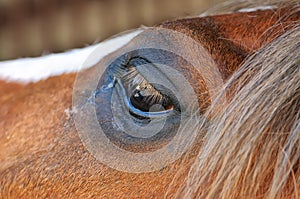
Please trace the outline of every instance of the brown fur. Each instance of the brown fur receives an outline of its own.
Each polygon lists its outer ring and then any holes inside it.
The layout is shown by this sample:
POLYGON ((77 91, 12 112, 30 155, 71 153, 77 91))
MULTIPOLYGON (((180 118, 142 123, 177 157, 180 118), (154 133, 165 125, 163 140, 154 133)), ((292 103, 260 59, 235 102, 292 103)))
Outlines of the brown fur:
MULTIPOLYGON (((220 118, 214 118, 216 124, 212 126, 214 131, 206 137, 204 144, 200 148, 200 153, 193 151, 173 164, 159 171, 140 174, 133 174, 116 171, 104 165, 95 159, 83 146, 77 134, 72 117, 66 117, 65 109, 71 108, 72 92, 75 75, 71 74, 52 78, 25 86, 22 90, 17 90, 12 94, 0 98, 1 107, 0 118, 1 131, 0 136, 0 198, 39 198, 44 197, 77 198, 95 197, 106 198, 161 198, 165 196, 210 197, 239 198, 249 196, 260 198, 265 196, 274 197, 298 197, 300 185, 299 156, 299 121, 299 90, 286 90, 285 94, 292 94, 291 99, 278 107, 284 114, 284 118, 277 113, 275 119, 260 126, 268 125, 266 129, 248 129, 255 126, 255 122, 267 120, 261 112, 266 109, 255 108, 255 114, 249 116, 244 112, 247 106, 251 107, 251 101, 244 100, 257 93, 262 92, 260 97, 252 98, 258 100, 267 96, 251 80, 259 81, 259 75, 245 73, 245 69, 251 69, 251 65, 263 67, 267 62, 258 63, 257 58, 263 61, 264 57, 259 57, 259 49, 273 41, 277 42, 276 48, 287 36, 281 37, 279 41, 273 40, 289 30, 299 32, 294 21, 300 19, 299 10, 292 13, 284 9, 273 11, 262 11, 249 14, 242 13, 211 17, 179 20, 162 24, 161 26, 183 32, 201 42, 212 55, 217 64, 225 80, 229 79, 230 86, 240 81, 239 85, 243 85, 247 88, 251 88, 254 93, 249 93, 238 87, 232 100, 226 109, 220 111, 220 118), (280 171, 280 159, 285 159, 280 153, 286 147, 289 157, 294 158, 288 162, 293 164, 292 173, 289 167, 282 167, 290 171, 282 186, 277 185, 274 176, 283 177, 286 170, 280 171), (258 57, 250 58, 235 76, 235 72, 250 55, 258 51, 258 57), (241 148, 248 154, 247 158, 241 160, 238 152, 241 148), (233 125, 235 121, 239 120, 239 113, 249 120, 233 125), (289 132, 283 136, 279 134, 268 136, 270 131, 289 132), (230 113, 224 124, 220 122, 227 113, 226 110, 230 113), (234 110, 235 102, 246 103, 234 110), (244 130, 245 137, 238 137, 240 128, 244 130), (257 130, 259 139, 251 140, 251 136, 255 136, 257 130), (294 144, 286 145, 292 141, 293 135, 296 139, 294 144), (249 141, 248 148, 242 148, 249 141), (282 18, 282 14, 277 13, 286 13, 286 17, 282 18), (257 166, 257 170, 253 169, 253 165, 257 166), (236 172, 229 172, 234 168, 236 172), (249 87, 244 82, 249 82, 249 87), (249 81, 244 80, 250 77, 249 81), (239 143, 239 139, 244 142, 239 143)), ((262 54, 268 51, 272 52, 278 50, 270 47, 260 50, 262 54)), ((279 65, 274 63, 274 78, 280 69, 279 65)), ((263 71, 265 81, 271 83, 270 77, 263 71)), ((292 80, 299 83, 294 73, 290 72, 292 80)), ((279 89, 284 90, 284 84, 277 84, 279 89)), ((299 56, 296 62, 299 72, 299 56)), ((288 63, 286 68, 292 68, 288 63)), ((265 70, 271 70, 269 65, 265 70)), ((269 85, 261 83, 262 87, 269 85)), ((269 55, 272 59, 277 58, 269 55)))

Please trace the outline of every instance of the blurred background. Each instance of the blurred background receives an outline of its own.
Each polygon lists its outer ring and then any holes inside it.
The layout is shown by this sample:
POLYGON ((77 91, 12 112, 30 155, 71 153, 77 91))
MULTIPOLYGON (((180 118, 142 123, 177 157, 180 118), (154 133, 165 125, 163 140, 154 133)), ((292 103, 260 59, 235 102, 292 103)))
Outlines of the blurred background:
POLYGON ((35 56, 56 52, 61 52, 73 48, 83 47, 103 40, 113 35, 129 29, 140 27, 141 25, 152 26, 166 20, 170 20, 182 17, 198 15, 202 12, 225 0, 0 0, 0 60, 14 59, 22 57, 35 56))

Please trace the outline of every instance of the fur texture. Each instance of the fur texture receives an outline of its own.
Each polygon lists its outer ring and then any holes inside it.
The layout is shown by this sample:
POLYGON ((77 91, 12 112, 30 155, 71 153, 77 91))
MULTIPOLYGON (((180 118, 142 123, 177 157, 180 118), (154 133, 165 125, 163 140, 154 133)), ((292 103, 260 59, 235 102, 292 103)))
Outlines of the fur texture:
POLYGON ((226 83, 220 95, 206 112, 208 120, 197 131, 204 136, 191 151, 175 163, 155 172, 138 174, 119 172, 104 165, 93 157, 84 147, 77 134, 72 115, 66 116, 65 110, 71 107, 72 92, 75 74, 62 75, 27 85, 15 91, 11 91, 0 96, 0 198, 161 198, 292 198, 300 198, 300 73, 299 66, 300 60, 299 51, 300 47, 299 6, 297 2, 289 2, 291 7, 287 10, 268 11, 260 13, 236 14, 196 19, 188 19, 165 23, 163 26, 181 31, 199 40, 218 63, 226 83), (218 99, 225 95, 228 100, 216 113, 214 109, 219 103, 218 99), (227 19, 234 21, 230 26, 226 26, 227 19), (244 21, 235 20, 237 16, 243 17, 244 21), (249 21, 260 25, 256 28, 249 21))

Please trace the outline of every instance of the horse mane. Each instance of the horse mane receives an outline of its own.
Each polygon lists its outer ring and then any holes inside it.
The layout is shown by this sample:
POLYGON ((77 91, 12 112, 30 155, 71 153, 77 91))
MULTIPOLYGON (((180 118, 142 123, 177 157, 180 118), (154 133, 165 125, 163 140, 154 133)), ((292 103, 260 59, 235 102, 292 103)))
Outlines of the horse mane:
MULTIPOLYGON (((219 113, 202 124, 198 131, 204 134, 203 142, 197 155, 182 184, 180 184, 175 196, 179 198, 272 198, 300 198, 300 192, 300 69, 300 57, 299 53, 300 47, 300 24, 297 20, 295 27, 248 57, 244 63, 227 82, 219 96, 213 103, 207 114, 211 113, 222 97, 227 95, 234 86, 234 93, 228 103, 223 105, 219 113)), ((295 11, 299 12, 299 5, 294 3, 295 11)))

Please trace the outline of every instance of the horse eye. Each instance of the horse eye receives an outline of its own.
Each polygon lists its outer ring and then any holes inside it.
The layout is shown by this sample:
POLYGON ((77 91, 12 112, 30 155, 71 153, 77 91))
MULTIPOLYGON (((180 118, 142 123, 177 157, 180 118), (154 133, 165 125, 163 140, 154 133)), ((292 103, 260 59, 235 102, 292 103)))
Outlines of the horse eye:
POLYGON ((164 117, 180 112, 178 102, 172 93, 164 86, 153 83, 149 83, 146 79, 138 69, 139 66, 146 64, 152 64, 141 58, 134 58, 125 64, 117 64, 112 67, 109 71, 109 75, 114 79, 114 84, 123 99, 125 104, 132 115, 137 117, 141 119, 146 118, 150 119, 164 117))
MULTIPOLYGON (((163 150, 175 137, 179 131, 184 136, 188 136, 182 132, 182 124, 188 124, 186 128, 198 117, 198 108, 194 108, 198 103, 194 90, 189 84, 185 77, 179 71, 173 68, 180 67, 183 62, 179 62, 176 56, 166 51, 147 48, 127 52, 115 58, 111 57, 99 63, 99 67, 95 67, 96 71, 87 71, 86 76, 81 78, 84 81, 91 82, 86 78, 95 77, 97 81, 97 86, 95 90, 91 90, 91 95, 86 95, 89 97, 82 101, 92 108, 85 113, 83 120, 90 114, 97 119, 99 125, 95 125, 95 133, 100 136, 99 131, 99 126, 101 135, 105 136, 113 145, 130 152, 145 153, 158 150, 163 150), (98 69, 102 74, 98 80, 98 69)), ((105 146, 108 141, 99 136, 99 142, 104 142, 105 146)), ((177 143, 173 146, 177 148, 177 143)), ((84 94, 85 89, 80 95, 84 94)))

